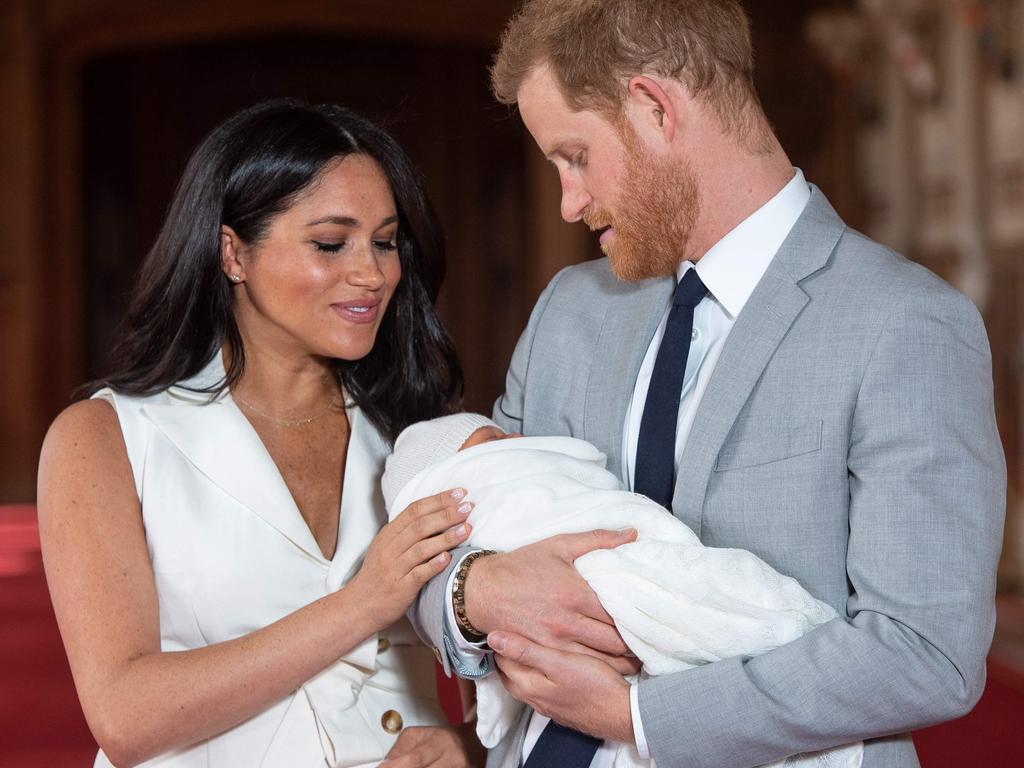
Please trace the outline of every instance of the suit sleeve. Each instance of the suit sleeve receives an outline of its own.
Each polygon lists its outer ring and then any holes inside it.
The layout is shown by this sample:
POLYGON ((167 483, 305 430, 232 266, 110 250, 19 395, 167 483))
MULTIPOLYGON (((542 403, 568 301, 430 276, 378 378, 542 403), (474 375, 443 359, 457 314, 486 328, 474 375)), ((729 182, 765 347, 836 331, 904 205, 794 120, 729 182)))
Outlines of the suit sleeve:
MULTIPOLYGON (((476 548, 461 547, 452 551, 452 561, 446 570, 432 579, 423 587, 406 614, 420 638, 435 650, 446 674, 450 676, 453 671, 461 677, 480 677, 491 672, 490 655, 481 660, 478 654, 461 653, 453 635, 454 630, 446 619, 446 607, 451 598, 449 587, 453 571, 464 556, 476 548)), ((529 364, 530 353, 537 328, 558 282, 566 270, 562 270, 547 286, 532 311, 527 327, 516 346, 507 376, 505 394, 499 397, 494 407, 493 420, 507 432, 524 432, 524 385, 529 364)), ((467 488, 471 501, 473 488, 467 488)))
POLYGON ((514 351, 506 379, 506 391, 496 400, 493 410, 492 418, 505 432, 518 432, 526 434, 525 418, 526 402, 526 381, 529 369, 531 355, 538 328, 541 324, 550 301, 564 275, 570 268, 565 268, 552 279, 539 298, 532 312, 526 329, 520 338, 514 351))
POLYGON ((966 297, 936 287, 906 297, 886 321, 865 370, 852 418, 848 459, 850 501, 847 570, 851 591, 846 618, 835 619, 785 646, 753 659, 734 658, 639 683, 639 701, 643 725, 653 757, 659 764, 730 768, 760 765, 793 754, 911 730, 961 716, 973 708, 985 685, 985 661, 995 624, 994 595, 1005 508, 1006 470, 994 416, 990 350, 981 317, 966 297))

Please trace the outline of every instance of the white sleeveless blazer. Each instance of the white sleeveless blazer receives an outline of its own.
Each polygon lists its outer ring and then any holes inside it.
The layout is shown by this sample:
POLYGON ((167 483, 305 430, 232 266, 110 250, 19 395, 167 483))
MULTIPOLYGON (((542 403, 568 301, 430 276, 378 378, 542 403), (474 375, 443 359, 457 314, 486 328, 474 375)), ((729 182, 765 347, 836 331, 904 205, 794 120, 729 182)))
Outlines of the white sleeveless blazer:
MULTIPOLYGON (((357 571, 370 541, 388 519, 378 484, 389 446, 357 407, 347 409, 351 428, 340 511, 338 548, 330 562, 323 557, 279 472, 256 433, 227 393, 211 403, 208 395, 188 390, 213 386, 225 376, 219 353, 198 376, 150 397, 125 397, 106 389, 93 396, 111 402, 118 415, 141 506, 158 599, 162 651, 185 651, 236 638, 265 626, 343 586, 357 571)), ((279 768, 377 765, 397 739, 397 725, 433 725, 447 722, 437 702, 433 653, 422 645, 404 618, 383 633, 372 636, 340 660, 266 710, 218 736, 148 761, 145 766, 279 768)), ((111 765, 101 750, 94 765, 105 768, 111 765)))

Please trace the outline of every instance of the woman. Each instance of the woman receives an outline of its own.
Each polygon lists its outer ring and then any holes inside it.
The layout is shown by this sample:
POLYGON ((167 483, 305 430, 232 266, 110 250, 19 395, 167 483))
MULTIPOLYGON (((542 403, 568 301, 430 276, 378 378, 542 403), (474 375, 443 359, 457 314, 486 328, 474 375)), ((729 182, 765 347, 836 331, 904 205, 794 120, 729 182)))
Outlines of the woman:
POLYGON ((464 765, 479 756, 468 729, 447 729, 436 701, 432 653, 418 643, 403 614, 422 583, 445 568, 449 549, 465 539, 468 508, 459 489, 416 503, 388 526, 378 485, 389 443, 408 423, 451 411, 461 387, 461 370, 432 306, 444 271, 441 237, 418 176, 405 154, 387 134, 344 108, 278 101, 248 109, 215 129, 192 155, 163 228, 141 271, 116 353, 113 373, 93 386, 93 398, 71 406, 56 419, 43 445, 37 501, 45 567, 58 620, 85 716, 101 748, 96 765, 253 766, 376 765, 390 753, 396 764, 464 765))

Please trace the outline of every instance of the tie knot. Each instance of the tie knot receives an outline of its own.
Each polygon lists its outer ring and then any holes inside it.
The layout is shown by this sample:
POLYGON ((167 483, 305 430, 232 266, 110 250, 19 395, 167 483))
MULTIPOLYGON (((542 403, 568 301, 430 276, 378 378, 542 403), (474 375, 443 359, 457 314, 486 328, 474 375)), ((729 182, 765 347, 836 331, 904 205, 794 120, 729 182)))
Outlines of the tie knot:
POLYGON ((679 282, 675 291, 673 302, 675 306, 681 306, 694 309, 707 294, 708 290, 694 268, 687 271, 679 282))

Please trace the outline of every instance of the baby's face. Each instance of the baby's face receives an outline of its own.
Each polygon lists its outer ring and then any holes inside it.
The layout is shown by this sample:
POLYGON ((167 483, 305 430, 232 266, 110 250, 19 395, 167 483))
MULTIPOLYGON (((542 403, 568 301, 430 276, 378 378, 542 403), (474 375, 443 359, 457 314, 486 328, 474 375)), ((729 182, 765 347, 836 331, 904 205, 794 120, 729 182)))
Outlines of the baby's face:
POLYGON ((485 426, 477 429, 468 437, 462 445, 459 450, 462 450, 489 442, 506 439, 523 437, 518 433, 505 433, 499 428, 492 426, 485 426))

